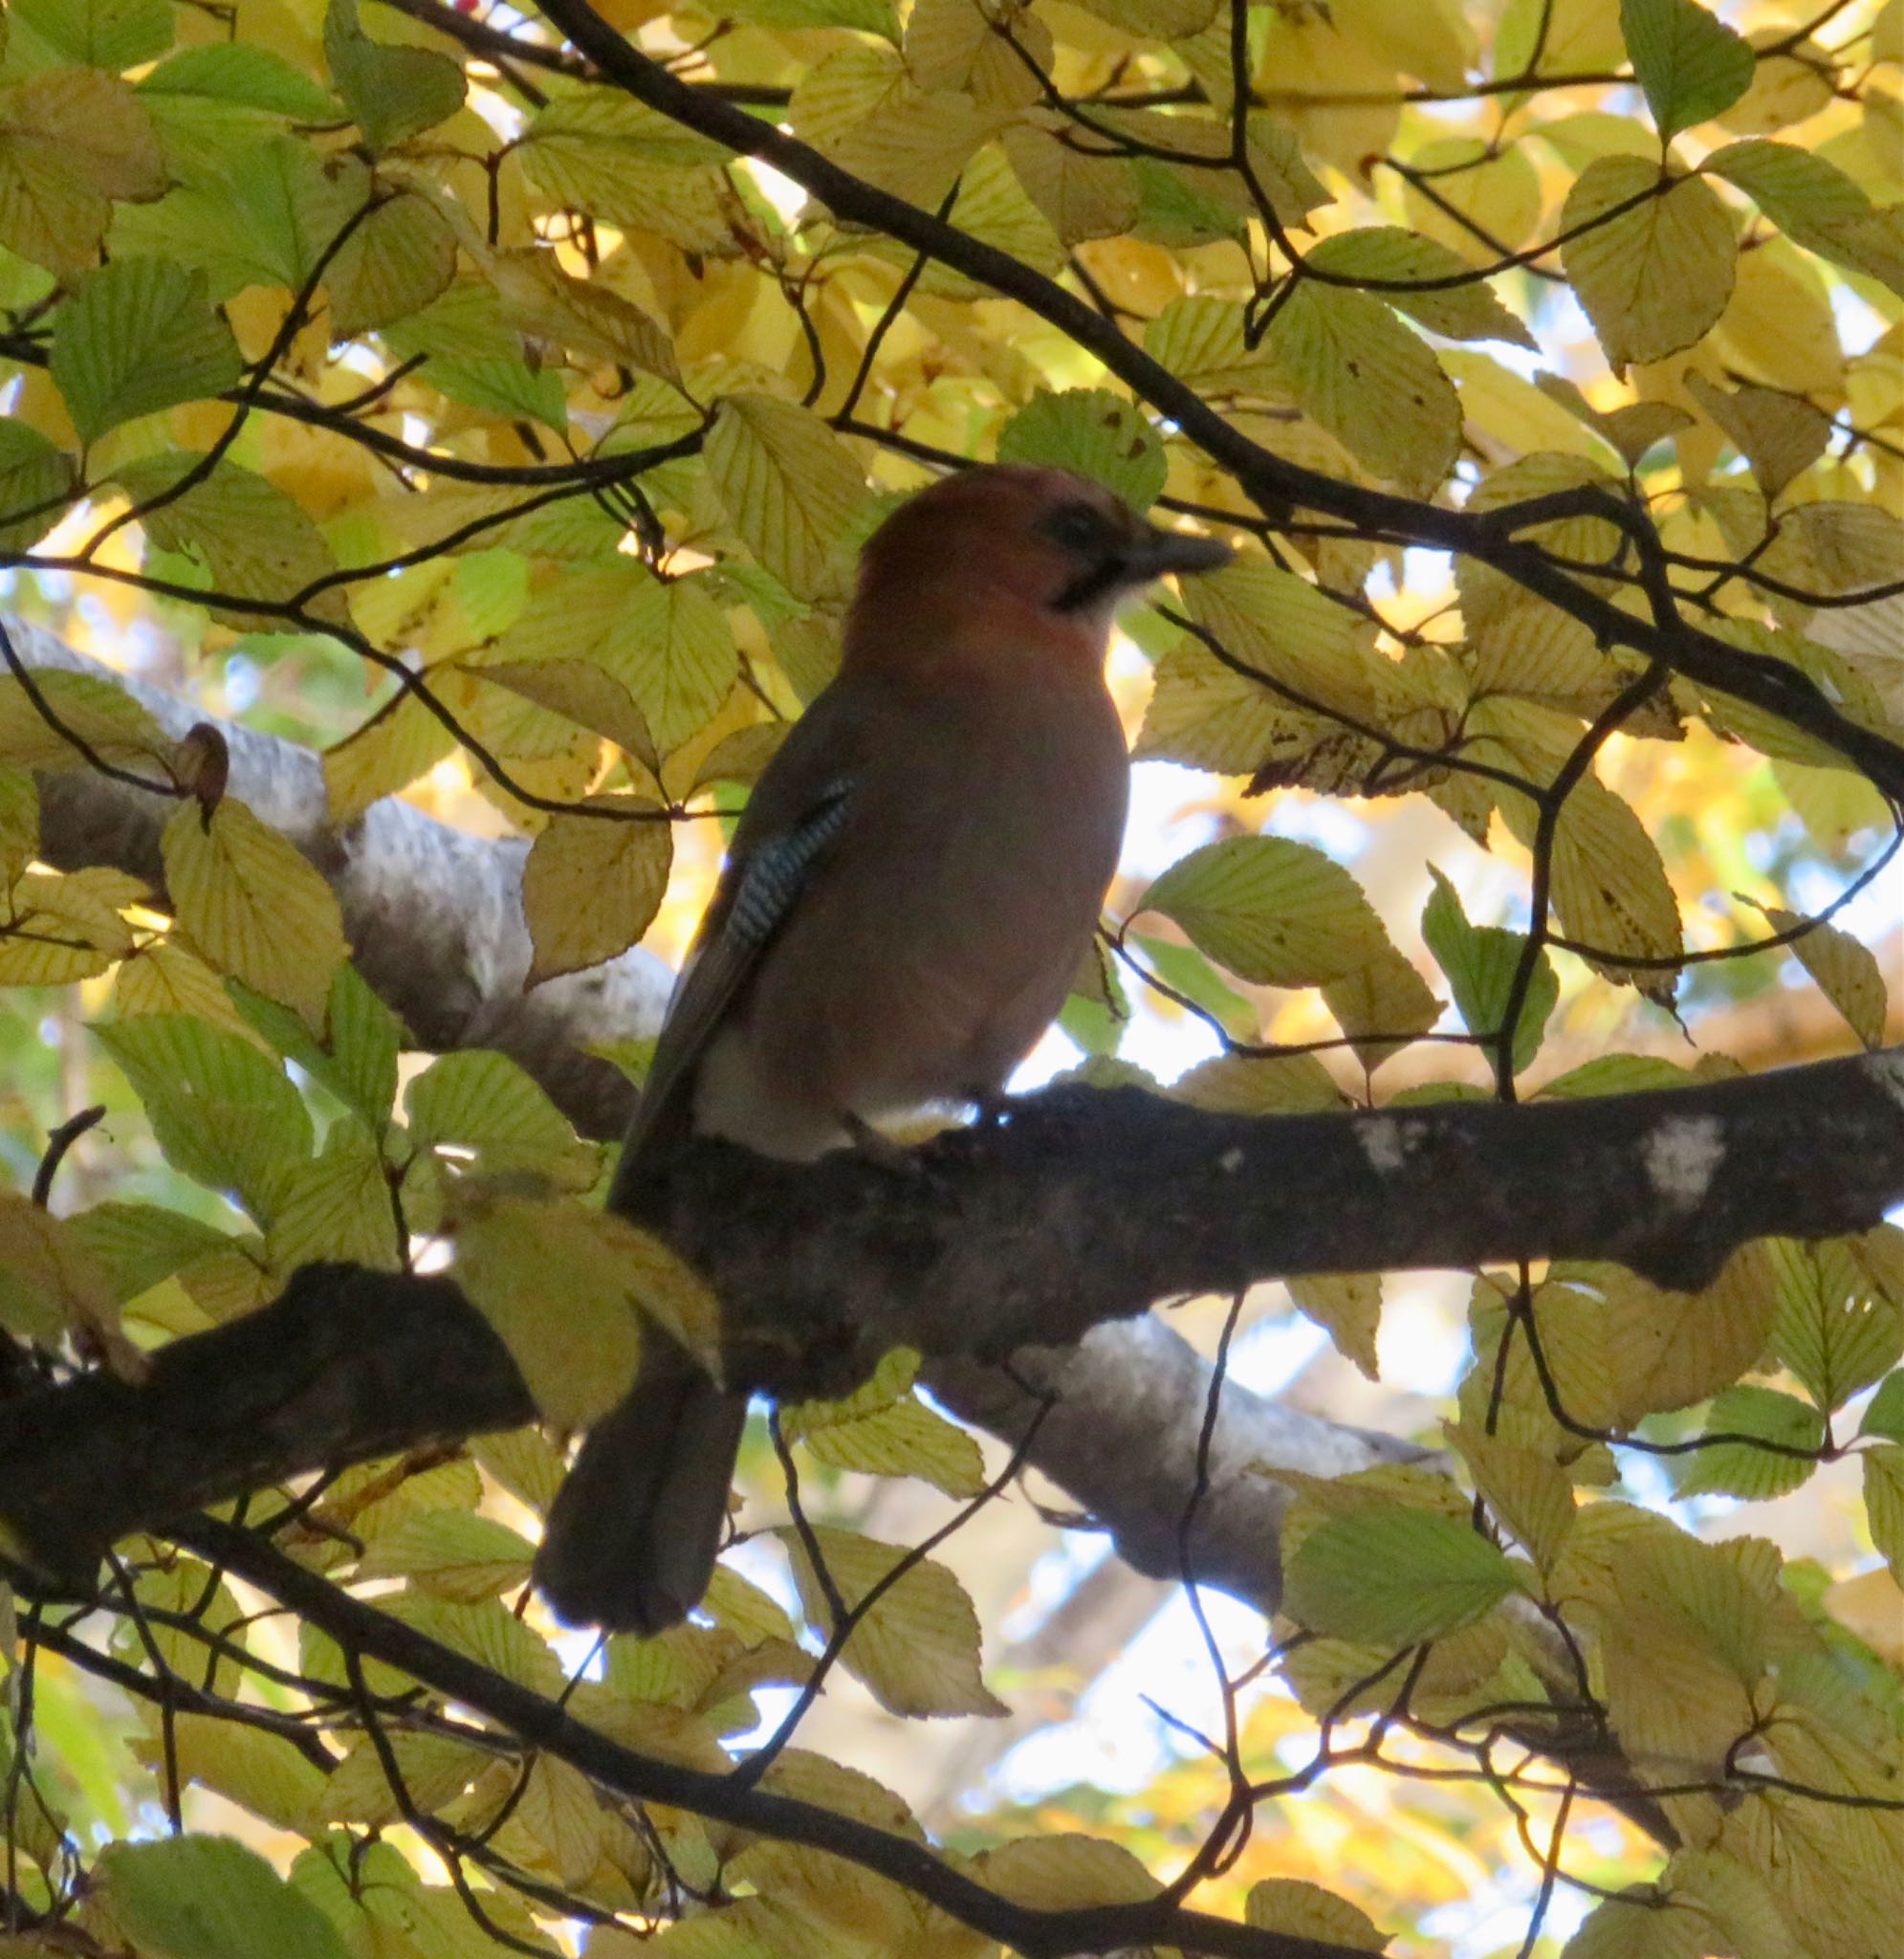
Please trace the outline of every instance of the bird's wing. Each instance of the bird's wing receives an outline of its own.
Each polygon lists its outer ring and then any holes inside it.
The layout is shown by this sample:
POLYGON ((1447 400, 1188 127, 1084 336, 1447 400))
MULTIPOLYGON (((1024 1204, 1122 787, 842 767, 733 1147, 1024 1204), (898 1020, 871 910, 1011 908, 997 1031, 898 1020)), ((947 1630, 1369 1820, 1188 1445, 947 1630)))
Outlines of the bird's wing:
POLYGON ((814 702, 763 774, 735 832, 723 873, 684 963, 624 1149, 610 1202, 613 1209, 638 1174, 644 1147, 655 1138, 690 1088, 698 1060, 847 823, 854 807, 863 715, 836 705, 840 697, 831 692, 814 702))

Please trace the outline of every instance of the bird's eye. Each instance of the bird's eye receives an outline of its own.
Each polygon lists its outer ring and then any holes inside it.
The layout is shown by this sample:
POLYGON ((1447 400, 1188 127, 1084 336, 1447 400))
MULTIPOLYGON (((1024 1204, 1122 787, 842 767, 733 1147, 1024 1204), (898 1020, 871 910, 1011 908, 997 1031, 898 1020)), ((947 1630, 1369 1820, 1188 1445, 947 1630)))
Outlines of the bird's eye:
POLYGON ((1087 503, 1065 504, 1046 518, 1042 526, 1047 536, 1065 549, 1083 554, 1090 554, 1102 549, 1107 541, 1108 528, 1103 516, 1087 503))

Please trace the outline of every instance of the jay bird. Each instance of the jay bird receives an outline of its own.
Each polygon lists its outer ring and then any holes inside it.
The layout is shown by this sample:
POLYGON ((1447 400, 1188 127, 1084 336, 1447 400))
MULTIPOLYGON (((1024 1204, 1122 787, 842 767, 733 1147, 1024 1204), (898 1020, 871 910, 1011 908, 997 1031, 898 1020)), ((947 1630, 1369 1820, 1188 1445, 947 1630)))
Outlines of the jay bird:
MULTIPOLYGON (((1232 555, 1217 539, 1152 527, 1104 487, 1058 469, 990 465, 943 478, 893 512, 864 547, 837 676, 806 710, 757 781, 676 987, 607 1202, 628 1215, 644 1179, 690 1135, 720 1135, 771 1156, 802 1160, 866 1137, 873 1122, 930 1103, 992 1101, 1057 1013, 1077 977, 1118 858, 1127 802, 1128 752, 1102 671, 1117 603, 1163 575, 1215 568, 1232 555)), ((561 1619, 653 1635, 697 1606, 713 1573, 746 1408, 664 1333, 648 1328, 637 1381, 622 1403, 590 1431, 551 1509, 535 1572, 561 1619)))

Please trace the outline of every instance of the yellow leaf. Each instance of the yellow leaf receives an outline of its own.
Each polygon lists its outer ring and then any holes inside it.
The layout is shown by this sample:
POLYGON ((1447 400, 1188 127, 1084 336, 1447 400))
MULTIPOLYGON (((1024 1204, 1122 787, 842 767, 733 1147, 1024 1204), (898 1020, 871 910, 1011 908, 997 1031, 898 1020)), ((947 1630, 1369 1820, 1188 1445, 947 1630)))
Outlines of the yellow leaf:
POLYGON ((1003 106, 979 103, 964 93, 906 87, 893 92, 839 135, 828 146, 828 153, 841 167, 914 205, 930 210, 940 203, 969 160, 1000 129, 1010 114, 1003 106))
POLYGON ((1318 1112, 1341 1110, 1347 1099, 1321 1061, 1312 1053, 1272 1057, 1222 1055, 1188 1070, 1170 1090, 1172 1098, 1211 1112, 1244 1114, 1318 1112))
POLYGON ((1412 151, 1403 203, 1409 224, 1416 231, 1445 246, 1471 264, 1491 266, 1531 239, 1543 204, 1539 175, 1523 148, 1511 144, 1493 150, 1477 137, 1456 136, 1436 139, 1412 151))
POLYGON ((1390 945, 1381 922, 1352 876, 1319 849, 1283 837, 1235 837, 1191 851, 1150 885, 1136 911, 1155 911, 1174 920, 1200 950, 1248 981, 1276 986, 1318 985, 1354 971, 1390 945))
POLYGON ((295 1007, 311 1027, 321 1028, 333 975, 348 953, 337 899, 321 876, 281 834, 263 823, 243 803, 227 797, 208 818, 195 803, 183 804, 167 822, 161 841, 167 882, 179 921, 196 948, 214 965, 270 997, 295 1007))
POLYGON ((461 1509, 427 1510, 404 1519, 393 1530, 377 1534, 357 1569, 361 1578, 402 1576, 414 1578, 423 1589, 453 1600, 472 1604, 528 1583, 535 1548, 516 1532, 493 1519, 461 1509))
MULTIPOLYGON (((1884 1046, 1889 1002, 1883 972, 1871 951, 1853 935, 1827 922, 1813 926, 1791 943, 1789 949, 1867 1047, 1874 1049, 1884 1046)), ((1759 908, 1776 932, 1789 931, 1805 922, 1800 914, 1779 908, 1759 908)))
POLYGON ((1008 0, 994 8, 983 8, 969 0, 914 0, 906 23, 903 50, 906 67, 915 83, 926 90, 961 89, 981 104, 1022 108, 1038 99, 1039 78, 1020 52, 1048 73, 1053 55, 1052 31, 1031 11, 1029 0, 1008 0), (1016 47, 1008 45, 999 25, 1008 26, 1016 47))
POLYGON ((0 924, 0 984, 58 984, 100 974, 132 948, 132 934, 114 905, 88 888, 84 872, 66 875, 30 870, 15 882, 0 924))
POLYGON ((799 597, 820 597, 838 580, 839 568, 829 564, 865 491, 864 475, 848 451, 814 411, 762 393, 740 393, 725 397, 705 447, 706 465, 733 526, 768 569, 799 597))
POLYGON ((1691 1405, 1733 1383, 1764 1352, 1777 1310, 1777 1289, 1763 1244, 1753 1244, 1735 1252, 1718 1280, 1696 1294, 1665 1291, 1627 1272, 1608 1287, 1599 1316, 1618 1366, 1616 1420, 1629 1426, 1646 1415, 1691 1405))
POLYGON ((1402 324, 1388 306, 1365 293, 1309 282, 1299 285, 1277 313, 1268 332, 1269 343, 1305 414, 1333 434, 1374 472, 1421 494, 1431 491, 1445 477, 1459 446, 1461 415, 1455 391, 1427 343, 1402 324))
MULTIPOLYGON (((948 1568, 925 1558, 882 1594, 856 1623, 843 1653, 843 1662, 890 1713, 903 1715, 1003 1714, 1009 1710, 985 1688, 980 1672, 980 1627, 970 1598, 948 1568)), ((908 1553, 903 1549, 848 1531, 817 1526, 814 1533, 824 1569, 850 1614, 908 1553)), ((789 1528, 779 1533, 789 1552, 807 1618, 827 1632, 833 1631, 832 1607, 798 1533, 789 1528)))
POLYGON ((633 1380, 642 1340, 633 1277, 618 1254, 616 1221, 568 1200, 548 1202, 459 1187, 449 1224, 456 1242, 455 1279, 506 1345, 541 1414, 560 1428, 585 1429, 618 1403, 633 1380), (560 1297, 552 1306, 547 1280, 552 1269, 561 1272, 560 1297))
POLYGON ((979 1859, 979 1874, 988 1886, 1020 1904, 1040 1910, 1060 1910, 1096 1905, 1138 1904, 1155 1896, 1162 1886, 1138 1859, 1121 1843, 1078 1833, 1061 1832, 1014 1839, 979 1859))
POLYGON ((0 889, 9 889, 37 855, 39 848, 38 793, 32 775, 20 769, 0 768, 0 889))
POLYGON ((155 128, 130 87, 118 77, 89 68, 64 67, 34 76, 0 97, 0 243, 34 263, 67 274, 82 271, 95 261, 115 200, 148 201, 160 197, 167 184, 155 128))
MULTIPOLYGON (((198 1782, 281 1830, 303 1833, 315 1827, 317 1807, 326 1787, 326 1776, 287 1737, 215 1717, 180 1711, 172 1723, 172 1752, 180 1783, 198 1782)), ((164 1773, 164 1748, 153 1747, 148 1759, 164 1773)))
POLYGON ((1685 385, 1747 461, 1767 499, 1775 499, 1789 482, 1818 460, 1827 446, 1831 429, 1829 418, 1807 402, 1771 389, 1747 385, 1727 392, 1696 372, 1688 372, 1685 385))
POLYGON ((122 765, 143 761, 154 783, 165 781, 164 770, 153 765, 159 758, 169 756, 172 743, 147 711, 111 680, 100 675, 55 671, 34 671, 32 695, 23 682, 11 674, 0 678, 0 767, 62 770, 91 766, 87 757, 71 737, 76 737, 100 758, 122 765))
MULTIPOLYGON (((1671 1002, 1677 968, 1622 965, 1621 955, 1672 960, 1683 950, 1679 910, 1656 846, 1630 806, 1589 776, 1578 782, 1566 799, 1553 841, 1551 891, 1553 907, 1567 937, 1592 949, 1588 960, 1606 978, 1631 984, 1650 998, 1671 1002)), ((1500 803, 1510 827, 1523 845, 1531 845, 1535 827, 1531 803, 1512 792, 1500 803)))
POLYGON ((347 737, 323 751, 320 759, 326 783, 329 817, 335 825, 348 825, 378 800, 406 787, 457 750, 455 735, 413 693, 406 692, 347 737))
POLYGON ((1551 1571, 1576 1522, 1571 1480, 1548 1455, 1465 1422, 1450 1426, 1450 1440, 1467 1462, 1478 1492, 1497 1517, 1543 1573, 1551 1571))
POLYGON ((733 633, 724 614, 699 581, 678 578, 666 583, 646 578, 633 590, 601 645, 602 663, 634 696, 663 755, 670 754, 711 721, 735 681, 740 667, 733 633))
POLYGON ((1326 1331, 1337 1350, 1371 1381, 1379 1378, 1376 1344, 1382 1307, 1382 1279, 1379 1273, 1331 1275, 1289 1280, 1288 1288, 1292 1300, 1302 1313, 1326 1331))
POLYGON ((383 1736, 396 1772, 395 1784, 375 1738, 366 1735, 357 1743, 332 1772, 322 1790, 318 1812, 324 1820, 372 1826, 395 1822, 405 1815, 404 1796, 418 1815, 429 1816, 462 1793, 491 1759, 486 1750, 449 1736, 396 1731, 383 1736))
POLYGON ((588 1779, 578 1770, 545 1751, 536 1754, 514 1818, 542 1849, 564 1885, 581 1885, 591 1878, 602 1857, 607 1817, 588 1779))
POLYGON ((1713 335, 1716 348, 1750 380, 1801 393, 1832 392, 1843 385, 1844 359, 1828 292, 1816 267, 1784 238, 1764 237, 1755 250, 1740 256, 1733 293, 1713 335))
POLYGON ((1245 1923, 1254 1927, 1376 1953, 1385 1951, 1390 1940, 1358 1906, 1312 1882, 1294 1879, 1268 1879, 1252 1884, 1245 1903, 1245 1923))
POLYGON ((487 665, 480 670, 485 680, 522 695, 615 743, 654 776, 661 763, 649 727, 624 682, 592 660, 554 658, 487 665))
POLYGON ((1372 1070, 1415 1036, 1432 1028, 1442 1013, 1442 1003, 1407 957, 1389 945, 1351 971, 1323 983, 1324 1003, 1352 1045, 1358 1062, 1372 1070))
POLYGON ((0 1301, 8 1321, 38 1339, 54 1342, 70 1330, 87 1334, 104 1350, 120 1377, 135 1380, 142 1376, 143 1359, 120 1331, 118 1307, 104 1267, 66 1222, 21 1197, 0 1191, 0 1301))
POLYGON ((1789 27, 1755 28, 1746 37, 1758 53, 1752 84, 1741 97, 1716 118, 1727 129, 1741 135, 1782 133, 1828 106, 1833 99, 1834 61, 1827 50, 1806 36, 1795 40, 1789 27))
POLYGON ((1004 136, 1005 152, 1026 191, 1066 244, 1119 234, 1129 230, 1137 217, 1140 203, 1136 182, 1123 159, 1093 147, 1088 138, 1079 142, 1067 123, 1061 129, 1031 120, 1012 126, 1004 136))
POLYGON ((1382 679, 1389 664, 1373 651, 1373 628, 1361 617, 1318 587, 1258 558, 1242 558, 1213 573, 1186 583, 1185 605, 1192 617, 1217 639, 1225 653, 1298 697, 1291 703, 1310 712, 1337 713, 1366 725, 1377 719, 1382 679))
POLYGON ((643 937, 666 892, 672 854, 672 825, 660 806, 628 796, 599 796, 582 805, 602 815, 556 815, 536 839, 523 872, 523 903, 535 953, 527 983, 532 986, 558 975, 583 970, 616 957, 643 937))
POLYGON ((1611 156, 1588 165, 1570 190, 1562 215, 1563 231, 1574 234, 1563 248, 1563 265, 1616 374, 1631 363, 1655 361, 1697 341, 1722 315, 1732 293, 1738 254, 1733 219, 1710 185, 1696 176, 1670 181, 1658 166, 1635 157, 1611 156))

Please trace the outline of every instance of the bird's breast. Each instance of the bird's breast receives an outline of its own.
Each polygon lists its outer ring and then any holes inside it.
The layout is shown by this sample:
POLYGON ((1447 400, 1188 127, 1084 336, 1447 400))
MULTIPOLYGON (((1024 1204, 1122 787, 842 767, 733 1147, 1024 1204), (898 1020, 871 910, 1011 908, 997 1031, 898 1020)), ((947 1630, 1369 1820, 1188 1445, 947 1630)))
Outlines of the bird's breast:
POLYGON ((994 713, 983 700, 951 700, 932 717, 906 716, 869 767, 853 819, 767 955, 735 1023, 704 1066, 696 1123, 779 1155, 813 1155, 812 1137, 848 1112, 868 1120, 934 1100, 958 1099, 997 1089, 1057 1014, 1090 942, 1120 847, 1127 798, 1128 761, 1115 710, 1100 688, 1047 698, 1035 691, 994 713))

